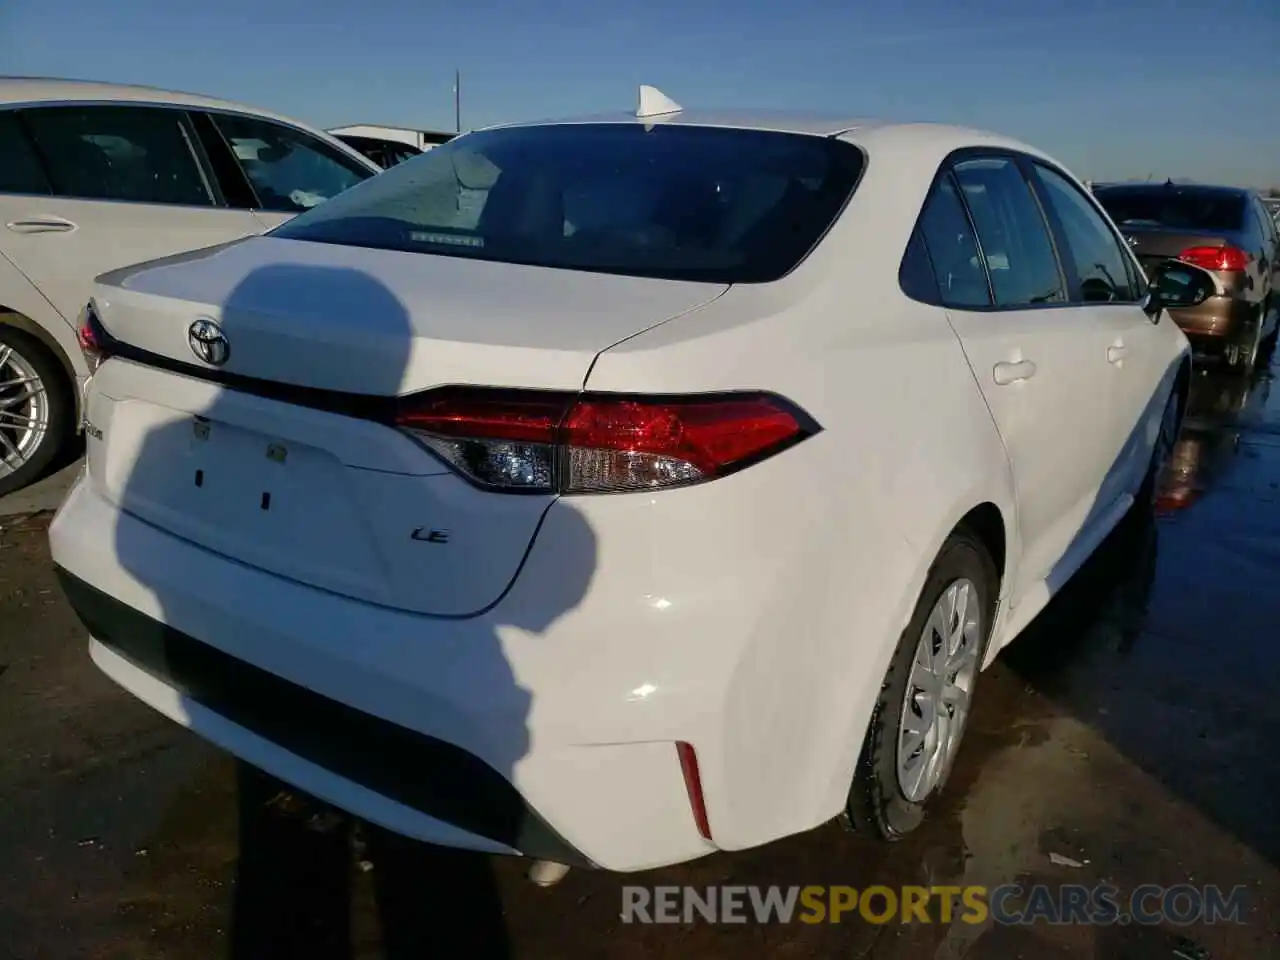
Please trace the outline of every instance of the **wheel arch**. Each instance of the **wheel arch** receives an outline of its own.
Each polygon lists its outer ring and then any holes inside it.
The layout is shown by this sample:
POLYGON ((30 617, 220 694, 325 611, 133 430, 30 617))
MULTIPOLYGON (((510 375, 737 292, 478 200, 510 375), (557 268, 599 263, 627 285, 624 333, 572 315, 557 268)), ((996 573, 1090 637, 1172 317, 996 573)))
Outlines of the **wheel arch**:
MULTIPOLYGON (((956 529, 970 529, 990 551, 1000 577, 996 588, 1001 610, 1012 594, 1021 552, 1016 483, 1006 447, 957 340, 948 329, 949 342, 940 343, 933 380, 939 402, 927 408, 928 416, 910 407, 904 428, 879 434, 885 445, 875 479, 885 485, 867 488, 849 509, 857 515, 870 503, 902 503, 909 494, 910 508, 887 511, 887 521, 896 529, 896 543, 877 545, 882 554, 877 582, 886 607, 872 624, 860 659, 851 672, 841 672, 842 662, 835 662, 831 685, 838 686, 842 704, 831 714, 831 741, 839 748, 820 759, 829 761, 824 788, 814 792, 822 799, 818 811, 824 818, 836 815, 843 807, 890 660, 911 619, 930 572, 956 529)), ((849 607, 855 597, 833 597, 827 617, 834 630, 855 618, 849 607)), ((823 696, 821 683, 810 692, 815 701, 823 696)))
POLYGON ((0 301, 0 326, 7 326, 23 332, 39 342, 58 362, 66 377, 68 386, 76 382, 76 371, 61 345, 43 326, 23 314, 13 310, 0 301))
POLYGON ((928 539, 903 538, 907 552, 915 558, 909 566, 897 568, 911 574, 903 578, 897 606, 882 622, 892 641, 876 645, 873 654, 861 663, 864 669, 857 681, 847 690, 847 709, 837 720, 838 735, 832 739, 841 746, 820 799, 815 822, 837 815, 843 806, 869 725, 873 721, 876 698, 899 638, 908 626, 926 581, 950 537, 961 529, 978 538, 991 554, 997 570, 997 596, 1003 601, 1017 554, 1014 497, 1009 473, 997 471, 960 501, 937 523, 928 539))
POLYGON ((80 352, 75 329, 52 306, 24 274, 0 253, 0 324, 20 331, 37 341, 57 362, 65 377, 64 386, 69 392, 79 420, 80 392, 76 384, 89 373, 80 352))
POLYGON ((999 507, 991 501, 984 501, 967 512, 947 537, 962 529, 969 531, 979 540, 987 551, 996 569, 998 581, 1003 582, 1007 557, 1008 536, 1005 521, 999 507))

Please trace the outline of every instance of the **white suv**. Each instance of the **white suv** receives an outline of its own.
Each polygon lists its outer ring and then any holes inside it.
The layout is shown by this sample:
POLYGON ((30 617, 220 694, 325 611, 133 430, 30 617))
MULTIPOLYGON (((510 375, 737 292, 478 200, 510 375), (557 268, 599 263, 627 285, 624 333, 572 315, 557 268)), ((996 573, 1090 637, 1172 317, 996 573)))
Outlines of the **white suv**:
POLYGON ((230 241, 263 231, 379 172, 378 166, 327 134, 266 112, 200 96, 136 87, 58 80, 0 77, 0 352, 0 496, 38 479, 77 431, 79 383, 88 374, 74 332, 96 275, 129 264, 230 241))

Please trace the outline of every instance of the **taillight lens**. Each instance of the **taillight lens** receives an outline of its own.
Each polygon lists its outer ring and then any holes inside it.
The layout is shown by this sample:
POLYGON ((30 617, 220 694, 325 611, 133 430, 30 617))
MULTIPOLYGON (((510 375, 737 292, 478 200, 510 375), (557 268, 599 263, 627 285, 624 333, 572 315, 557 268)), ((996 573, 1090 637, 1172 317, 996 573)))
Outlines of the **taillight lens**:
POLYGON ((78 342, 91 375, 109 355, 106 345, 108 337, 91 303, 83 311, 81 323, 77 333, 78 342))
POLYGON ((1219 247, 1207 246, 1194 246, 1183 250, 1178 259, 1209 271, 1239 271, 1247 268, 1251 260, 1250 254, 1240 249, 1230 246, 1219 247))
POLYGON ((405 401, 395 423, 442 458, 467 479, 485 488, 514 493, 609 493, 681 486, 725 475, 774 454, 817 432, 818 428, 809 417, 783 399, 767 393, 740 393, 679 397, 494 390, 482 388, 445 388, 405 401))

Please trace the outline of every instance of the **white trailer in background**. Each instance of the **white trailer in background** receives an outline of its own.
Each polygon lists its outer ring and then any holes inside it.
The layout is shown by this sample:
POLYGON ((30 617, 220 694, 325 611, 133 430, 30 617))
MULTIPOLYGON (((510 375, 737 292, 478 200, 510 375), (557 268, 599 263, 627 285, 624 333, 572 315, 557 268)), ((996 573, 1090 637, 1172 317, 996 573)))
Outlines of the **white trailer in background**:
POLYGON ((385 168, 452 139, 456 134, 439 131, 423 130, 371 124, 359 124, 328 129, 327 133, 342 140, 385 168))

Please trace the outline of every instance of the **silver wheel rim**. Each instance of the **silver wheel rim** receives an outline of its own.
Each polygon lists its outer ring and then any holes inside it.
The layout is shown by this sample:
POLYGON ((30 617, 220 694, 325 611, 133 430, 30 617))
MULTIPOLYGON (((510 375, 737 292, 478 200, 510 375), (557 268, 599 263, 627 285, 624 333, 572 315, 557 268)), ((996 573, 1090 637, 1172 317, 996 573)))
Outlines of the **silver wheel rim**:
POLYGON ((42 444, 48 432, 49 420, 49 405, 46 387, 32 364, 12 346, 0 344, 0 478, 11 475, 28 463, 42 444))
POLYGON ((978 591, 969 579, 956 579, 944 589, 926 622, 916 648, 903 701, 898 734, 897 765, 899 787, 909 802, 921 802, 944 780, 957 751, 970 710, 982 636, 982 615, 978 591))

